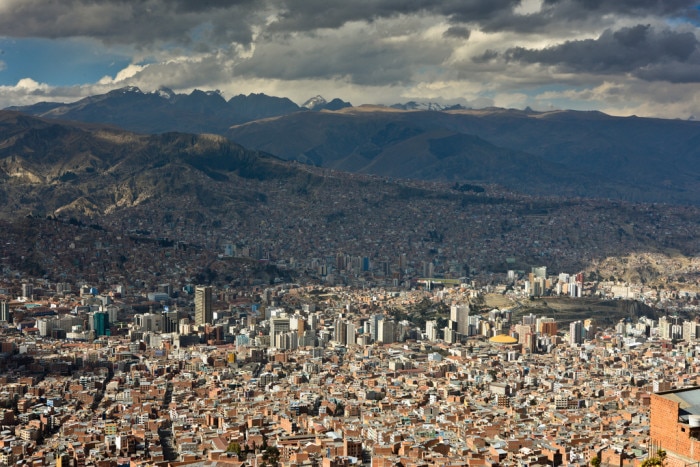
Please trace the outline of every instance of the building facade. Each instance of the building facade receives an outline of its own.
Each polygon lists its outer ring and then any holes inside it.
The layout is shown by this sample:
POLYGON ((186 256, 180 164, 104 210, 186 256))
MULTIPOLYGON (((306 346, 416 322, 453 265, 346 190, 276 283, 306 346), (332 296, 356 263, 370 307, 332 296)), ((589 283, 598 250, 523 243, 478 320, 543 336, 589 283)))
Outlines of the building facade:
POLYGON ((211 324, 213 320, 212 295, 212 286, 200 286, 195 288, 195 325, 211 324))
POLYGON ((684 389, 660 392, 651 395, 650 434, 650 452, 653 453, 660 449, 667 452, 666 467, 679 467, 700 462, 700 387, 693 387, 684 389))

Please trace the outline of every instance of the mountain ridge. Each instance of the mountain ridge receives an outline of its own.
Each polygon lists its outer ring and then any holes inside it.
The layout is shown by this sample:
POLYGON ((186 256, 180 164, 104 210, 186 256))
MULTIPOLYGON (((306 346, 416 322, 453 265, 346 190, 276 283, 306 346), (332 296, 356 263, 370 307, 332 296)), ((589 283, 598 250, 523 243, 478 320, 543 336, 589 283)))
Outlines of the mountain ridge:
POLYGON ((17 111, 39 117, 113 124, 130 131, 153 133, 169 131, 220 133, 232 124, 240 123, 302 111, 338 110, 352 105, 337 98, 327 101, 322 96, 316 96, 300 106, 285 97, 268 96, 262 93, 239 94, 226 100, 219 91, 204 91, 196 88, 188 94, 178 94, 166 87, 162 87, 152 92, 144 92, 136 86, 126 86, 103 94, 86 97, 70 103, 42 102, 33 105, 8 107, 4 110, 17 111), (137 106, 142 115, 136 115, 137 106), (194 121, 198 119, 203 119, 202 124, 194 121))
MULTIPOLYGON (((300 258, 309 266, 314 258, 334 258, 339 254, 370 258, 374 264, 393 264, 401 254, 408 254, 414 267, 430 262, 461 276, 465 265, 487 277, 489 273, 546 264, 554 270, 578 270, 609 258, 642 251, 653 252, 677 251, 689 256, 698 254, 698 209, 691 206, 638 205, 617 201, 526 196, 486 183, 445 183, 395 179, 368 174, 349 173, 283 160, 260 151, 247 150, 219 135, 171 133, 152 135, 131 133, 108 126, 35 118, 16 112, 0 111, 0 223, 11 225, 18 243, 9 249, 19 265, 48 264, 55 278, 66 269, 55 260, 58 255, 69 265, 77 259, 86 276, 113 268, 122 271, 118 263, 88 262, 69 245, 79 236, 85 249, 101 241, 100 253, 109 249, 93 232, 109 232, 113 242, 133 238, 134 243, 165 238, 172 244, 196 245, 212 259, 225 243, 238 245, 242 251, 260 251, 259 259, 267 258, 294 269, 300 258), (56 225, 83 225, 86 229, 57 245, 41 236, 51 232, 53 219, 56 225), (27 236, 22 219, 43 219, 46 226, 32 237, 27 236)), ((490 149, 490 143, 473 136, 436 132, 416 134, 447 160, 464 146, 490 149)), ((157 263, 170 258, 182 277, 189 277, 214 265, 207 261, 185 266, 172 246, 155 250, 150 245, 145 248, 157 263)), ((400 128, 377 135, 376 142, 408 141, 400 128)), ((144 270, 141 262, 138 274, 157 279, 158 266, 144 270)), ((134 254, 112 248, 112 259, 134 254)), ((301 271, 311 277, 320 277, 317 269, 301 271)), ((615 276, 637 274, 626 269, 614 272, 615 276)), ((221 273, 234 274, 220 261, 221 273)))
POLYGON ((124 88, 102 95, 88 97, 74 103, 53 106, 43 103, 17 109, 45 117, 108 124, 139 133, 156 134, 174 131, 219 134, 246 147, 307 164, 390 177, 440 181, 478 181, 497 184, 520 192, 538 195, 555 194, 677 204, 700 204, 700 122, 611 116, 598 111, 553 110, 544 112, 498 108, 471 109, 410 103, 388 107, 366 105, 355 107, 337 98, 329 102, 318 95, 309 101, 310 110, 296 105, 289 99, 256 94, 234 96, 226 102, 220 92, 196 90, 189 94, 176 94, 165 88, 149 93, 133 88, 124 88))
MULTIPOLYGON (((490 152, 482 154, 481 162, 491 164, 507 154, 510 161, 518 153, 523 161, 530 157, 534 164, 542 167, 545 175, 549 168, 566 167, 570 175, 559 181, 552 179, 544 186, 536 179, 515 179, 512 175, 528 173, 527 166, 513 167, 512 173, 494 171, 489 181, 531 194, 555 193, 559 190, 572 188, 571 178, 580 189, 572 190, 581 196, 624 199, 634 201, 700 204, 700 151, 695 143, 700 140, 699 122, 614 117, 598 112, 554 111, 540 113, 506 109, 464 109, 444 111, 390 110, 366 107, 342 109, 338 112, 283 116, 275 119, 232 126, 225 135, 247 147, 260 149, 283 158, 323 166, 364 171, 378 175, 434 180, 475 179, 475 174, 456 166, 444 168, 445 158, 435 152, 435 147, 419 144, 418 135, 439 131, 446 137, 451 134, 455 141, 477 138, 491 144, 490 152), (409 149, 411 157, 422 157, 433 167, 406 174, 404 165, 409 149), (392 153, 394 161, 381 164, 372 161, 376 156, 387 160, 392 153), (398 136, 391 141, 378 137, 388 132, 398 136), (342 164, 348 160, 355 161, 352 168, 342 164), (403 148, 403 158, 396 149, 400 142, 403 148), (357 163, 364 157, 366 164, 357 163)), ((461 155, 456 146, 450 150, 464 162, 474 162, 475 153, 468 154, 466 145, 461 155)))

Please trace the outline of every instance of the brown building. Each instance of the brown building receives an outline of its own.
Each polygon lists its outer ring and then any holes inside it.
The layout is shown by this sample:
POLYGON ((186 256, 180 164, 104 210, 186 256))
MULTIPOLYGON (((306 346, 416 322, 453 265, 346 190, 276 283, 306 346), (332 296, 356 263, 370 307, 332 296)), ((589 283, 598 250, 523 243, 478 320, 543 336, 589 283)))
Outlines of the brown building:
POLYGON ((659 448, 667 452, 667 459, 666 466, 671 467, 679 467, 700 461, 700 387, 694 387, 677 390, 656 393, 651 395, 650 450, 650 455, 654 455, 659 448))

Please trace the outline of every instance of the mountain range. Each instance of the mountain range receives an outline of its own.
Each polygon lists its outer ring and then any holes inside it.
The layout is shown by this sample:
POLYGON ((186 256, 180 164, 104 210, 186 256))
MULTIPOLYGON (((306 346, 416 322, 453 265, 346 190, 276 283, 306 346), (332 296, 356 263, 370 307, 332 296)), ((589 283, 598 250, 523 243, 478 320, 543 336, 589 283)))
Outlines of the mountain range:
POLYGON ((227 101, 218 91, 193 90, 190 94, 177 94, 167 88, 161 88, 154 92, 142 92, 139 88, 130 86, 99 95, 91 96, 69 104, 43 102, 38 104, 22 107, 11 107, 6 110, 14 110, 40 117, 96 123, 111 124, 129 131, 152 134, 175 131, 191 133, 223 133, 233 124, 241 123, 308 110, 319 111, 327 109, 336 110, 351 105, 338 99, 327 102, 320 96, 310 99, 301 107, 287 98, 269 96, 262 94, 236 95, 227 101))
POLYGON ((175 131, 218 134, 249 149, 268 153, 280 158, 333 169, 396 178, 478 184, 497 184, 507 189, 532 195, 599 198, 634 201, 700 205, 700 122, 611 116, 599 112, 563 111, 540 112, 499 108, 469 109, 411 102, 392 106, 353 106, 339 99, 328 101, 318 95, 299 107, 289 99, 258 94, 236 96, 227 101, 218 92, 193 91, 190 95, 176 94, 166 88, 150 94, 135 88, 125 88, 67 104, 43 103, 13 109, 45 118, 109 124, 139 133, 156 134, 175 131))
MULTIPOLYGON (((56 225, 95 225, 77 236, 88 240, 92 232, 102 232, 114 242, 147 231, 152 240, 163 238, 199 245, 211 255, 222 249, 223 242, 235 244, 248 251, 258 249, 290 264, 301 258, 329 258, 339 253, 369 257, 374 262, 391 264, 404 252, 417 264, 428 262, 465 269, 459 263, 468 263, 472 270, 486 273, 546 263, 555 270, 599 269, 632 280, 673 279, 673 268, 647 270, 662 259, 645 260, 638 267, 622 262, 607 267, 607 258, 643 252, 672 251, 674 256, 663 264, 698 252, 698 208, 691 206, 638 205, 615 201, 522 196, 491 185, 413 181, 333 170, 281 159, 260 151, 246 149, 219 135, 175 133, 139 134, 100 124, 57 121, 10 111, 0 111, 0 224, 16 225, 11 257, 34 258, 46 268, 56 255, 35 246, 38 239, 56 225), (33 236, 23 235, 18 218, 36 219, 33 236)), ((476 148, 489 144, 463 135, 458 143, 476 148)), ((445 145, 449 148, 450 139, 425 144, 445 145)))
MULTIPOLYGON (((93 124, 60 122, 32 117, 12 111, 0 111, 0 215, 7 218, 20 213, 98 217, 158 200, 167 208, 182 210, 183 206, 190 205, 194 211, 205 205, 226 204, 222 198, 228 194, 213 193, 214 182, 227 182, 233 173, 239 179, 287 177, 293 172, 279 159, 242 148, 220 136, 167 133, 155 135, 141 135, 110 127, 93 124)), ((230 185, 228 195, 239 201, 254 200, 258 193, 240 191, 241 183, 230 185)))

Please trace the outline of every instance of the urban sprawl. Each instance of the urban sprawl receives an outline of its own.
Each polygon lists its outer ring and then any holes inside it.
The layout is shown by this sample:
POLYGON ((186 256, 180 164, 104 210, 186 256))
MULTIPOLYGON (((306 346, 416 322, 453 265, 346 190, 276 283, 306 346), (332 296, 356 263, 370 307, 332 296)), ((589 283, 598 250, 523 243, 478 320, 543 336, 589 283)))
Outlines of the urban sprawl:
MULTIPOLYGON (((118 285, 101 290, 92 285, 13 278, 0 283, 1 359, 0 421, 0 465, 116 466, 225 466, 346 467, 409 467, 583 465, 594 464, 637 467, 666 452, 664 462, 687 465, 700 459, 654 434, 654 407, 686 407, 668 396, 659 403, 653 398, 700 384, 698 294, 692 290, 667 289, 612 281, 590 281, 582 273, 550 275, 544 266, 524 272, 509 271, 502 284, 479 285, 471 281, 435 279, 426 264, 423 279, 397 287, 358 287, 277 283, 237 288, 163 283, 148 292, 118 285), (624 318, 611 325, 595 310, 571 322, 527 312, 530 303, 559 297, 575 302, 593 297, 642 303, 656 314, 624 318), (487 297, 500 297, 501 306, 489 307, 487 297), (424 310, 422 321, 406 310, 424 310)), ((685 420, 691 442, 697 434, 700 420, 685 420)))

